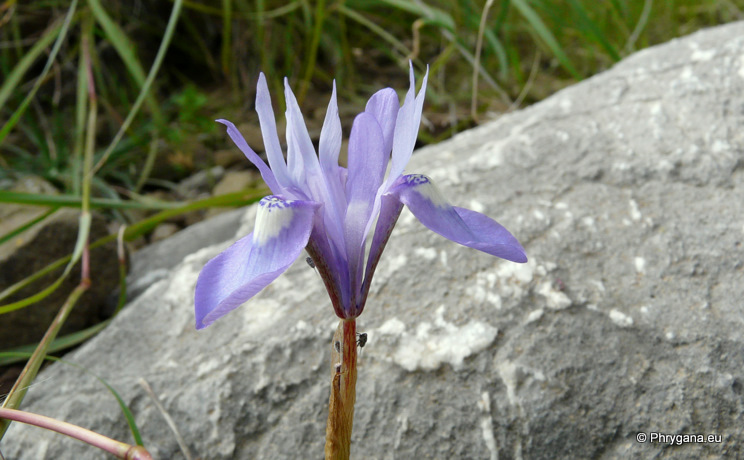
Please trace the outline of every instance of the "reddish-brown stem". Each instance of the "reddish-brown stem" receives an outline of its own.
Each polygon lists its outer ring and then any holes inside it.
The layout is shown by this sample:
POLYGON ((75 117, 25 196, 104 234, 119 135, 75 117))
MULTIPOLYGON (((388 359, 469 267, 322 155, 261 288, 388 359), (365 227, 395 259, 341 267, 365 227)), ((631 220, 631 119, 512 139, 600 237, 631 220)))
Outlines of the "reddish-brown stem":
POLYGON ((356 360, 357 362, 356 326, 355 319, 341 319, 333 338, 331 357, 331 388, 329 404, 329 411, 326 434, 325 456, 326 460, 348 460, 350 455, 350 449, 355 399, 355 389, 357 377, 356 360))

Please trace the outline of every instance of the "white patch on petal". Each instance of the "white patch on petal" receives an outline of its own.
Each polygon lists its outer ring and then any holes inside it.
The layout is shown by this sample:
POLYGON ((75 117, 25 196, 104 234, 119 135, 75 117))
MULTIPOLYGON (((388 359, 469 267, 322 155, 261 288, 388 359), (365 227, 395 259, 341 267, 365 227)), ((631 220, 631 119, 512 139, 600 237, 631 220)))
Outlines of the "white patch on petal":
POLYGON ((414 185, 416 191, 423 197, 439 208, 445 209, 449 207, 449 204, 438 189, 425 175, 415 174, 407 177, 408 184, 414 185))
POLYGON ((262 199, 259 205, 256 217, 256 222, 253 235, 253 244, 257 246, 263 246, 270 240, 278 236, 282 230, 290 225, 294 216, 294 211, 289 205, 293 202, 283 200, 273 196, 262 199))

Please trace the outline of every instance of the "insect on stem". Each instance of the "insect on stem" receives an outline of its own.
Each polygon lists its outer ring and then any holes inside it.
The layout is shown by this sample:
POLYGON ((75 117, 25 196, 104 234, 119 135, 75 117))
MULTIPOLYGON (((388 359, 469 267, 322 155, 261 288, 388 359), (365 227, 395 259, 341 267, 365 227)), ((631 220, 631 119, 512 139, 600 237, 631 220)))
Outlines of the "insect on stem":
POLYGON ((368 337, 367 333, 357 333, 357 344, 360 348, 364 348, 367 342, 368 337))

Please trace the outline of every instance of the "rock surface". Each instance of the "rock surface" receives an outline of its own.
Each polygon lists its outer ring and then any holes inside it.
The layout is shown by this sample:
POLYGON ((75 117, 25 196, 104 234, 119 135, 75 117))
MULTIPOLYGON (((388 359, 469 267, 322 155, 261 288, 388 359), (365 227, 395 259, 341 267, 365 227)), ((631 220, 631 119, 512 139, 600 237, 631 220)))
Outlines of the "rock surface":
MULTIPOLYGON (((524 244, 531 261, 515 265, 460 246, 431 233, 404 211, 382 259, 360 327, 370 335, 360 362, 352 458, 739 458, 744 456, 744 350, 743 277, 744 203, 744 22, 712 29, 634 54, 607 72, 558 93, 547 100, 417 153, 407 170, 429 174, 453 203, 487 213, 509 228, 524 244), (637 433, 718 435, 720 443, 637 442, 637 433)), ((146 378, 196 456, 212 459, 322 458, 328 395, 330 342, 336 321, 318 275, 301 260, 257 297, 204 331, 194 331, 192 294, 198 271, 229 242, 192 253, 139 296, 104 333, 66 357, 109 381, 132 408, 149 450, 158 458, 180 458, 177 441, 137 381, 146 378)), ((132 439, 113 397, 94 379, 69 366, 52 365, 29 392, 26 409, 64 419, 122 439, 132 439)), ((76 442, 14 423, 0 446, 7 459, 100 458, 100 452, 76 442)), ((255 210, 249 207, 238 235, 251 231, 255 210)))

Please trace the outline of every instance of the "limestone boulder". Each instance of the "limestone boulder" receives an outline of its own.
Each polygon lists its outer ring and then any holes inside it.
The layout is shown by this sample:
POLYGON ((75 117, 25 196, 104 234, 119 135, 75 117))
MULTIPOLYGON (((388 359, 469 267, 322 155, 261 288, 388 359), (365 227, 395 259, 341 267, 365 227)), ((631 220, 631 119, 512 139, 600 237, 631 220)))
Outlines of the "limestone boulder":
MULTIPOLYGON (((484 212, 510 229, 526 247, 530 262, 519 266, 460 246, 429 231, 404 210, 381 261, 359 329, 369 334, 359 367, 352 458, 377 459, 408 458, 743 458, 744 318, 744 170, 744 22, 706 30, 635 54, 606 72, 560 92, 546 100, 416 153, 407 171, 429 174, 453 204, 484 212), (714 435, 709 439, 667 437, 660 441, 659 435, 714 435)), ((232 239, 191 252, 146 289, 102 334, 66 358, 111 382, 132 409, 148 448, 158 458, 182 458, 176 439, 138 381, 146 379, 196 457, 214 459, 322 458, 329 389, 330 342, 336 321, 318 275, 301 260, 262 293, 206 330, 194 331, 193 290, 199 270, 212 257, 251 229, 256 209, 248 208, 232 239)), ((25 409, 63 419, 121 439, 131 439, 115 401, 95 379, 70 366, 54 365, 44 372, 29 392, 25 409)), ((100 458, 100 452, 77 442, 14 423, 0 446, 7 459, 100 458)))

